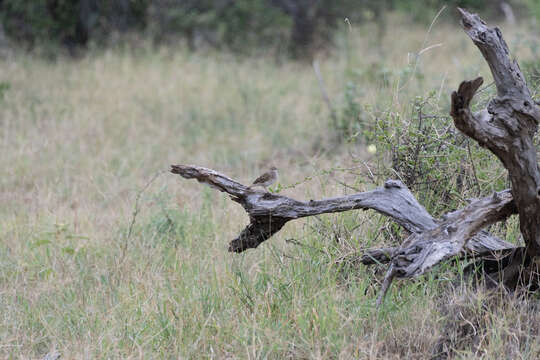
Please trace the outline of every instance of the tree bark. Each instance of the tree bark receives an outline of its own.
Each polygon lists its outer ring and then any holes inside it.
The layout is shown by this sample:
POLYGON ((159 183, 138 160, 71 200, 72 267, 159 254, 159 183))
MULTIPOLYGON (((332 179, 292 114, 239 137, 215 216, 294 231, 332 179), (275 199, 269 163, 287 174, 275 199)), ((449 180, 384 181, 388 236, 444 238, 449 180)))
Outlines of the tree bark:
MULTIPOLYGON (((230 242, 229 252, 242 252, 248 249, 257 247, 276 233, 289 221, 318 214, 341 212, 358 209, 371 209, 390 217, 411 234, 401 247, 391 250, 392 259, 404 251, 408 251, 408 256, 412 259, 411 245, 418 251, 427 246, 431 238, 437 240, 441 249, 436 255, 432 246, 428 252, 440 261, 432 260, 424 252, 421 257, 424 261, 433 263, 427 266, 417 263, 422 273, 430 267, 450 256, 456 255, 464 249, 464 253, 476 256, 488 255, 495 251, 515 249, 514 245, 504 241, 486 232, 480 232, 468 242, 469 238, 485 226, 496 221, 500 221, 515 213, 512 196, 508 190, 493 195, 484 199, 474 200, 464 209, 447 214, 440 223, 431 216, 402 182, 395 180, 387 180, 383 187, 370 191, 350 195, 319 200, 300 201, 284 196, 254 190, 216 171, 202 167, 187 165, 172 165, 171 172, 187 179, 195 179, 220 191, 228 193, 232 200, 243 206, 249 216, 250 222, 237 238, 230 242), (443 239, 448 242, 441 246, 443 239)), ((366 257, 380 258, 379 253, 384 252, 380 249, 366 252, 366 257)), ((414 273, 407 271, 405 276, 419 275, 418 271, 414 273)))
POLYGON ((468 107, 474 95, 483 82, 482 78, 462 82, 457 91, 452 94, 451 116, 453 117, 455 126, 465 134, 475 140, 483 147, 487 148, 498 157, 509 172, 513 194, 519 215, 520 229, 527 247, 527 251, 530 256, 540 256, 540 170, 533 139, 540 121, 540 109, 533 100, 522 73, 516 61, 510 58, 509 50, 498 28, 490 28, 475 14, 471 14, 459 8, 462 19, 462 27, 482 53, 491 70, 497 90, 497 96, 490 101, 486 109, 473 114, 468 107))

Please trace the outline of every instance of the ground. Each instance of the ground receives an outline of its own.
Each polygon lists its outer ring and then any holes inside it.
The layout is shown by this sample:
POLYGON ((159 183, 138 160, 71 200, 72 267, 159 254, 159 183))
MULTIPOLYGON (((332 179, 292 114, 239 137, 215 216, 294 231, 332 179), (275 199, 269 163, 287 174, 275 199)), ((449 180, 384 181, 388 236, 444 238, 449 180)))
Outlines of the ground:
MULTIPOLYGON (((283 193, 301 199, 336 196, 353 191, 340 183, 353 183, 358 175, 342 169, 360 168, 358 159, 369 162, 377 149, 352 141, 336 142, 330 114, 312 65, 264 56, 249 57, 206 51, 193 54, 180 47, 152 47, 142 42, 138 48, 97 50, 78 60, 61 56, 53 60, 14 51, 0 60, 2 91, 0 111, 0 358, 39 358, 56 349, 65 358, 425 358, 449 351, 460 357, 538 358, 540 351, 538 300, 487 293, 456 281, 460 272, 444 268, 420 279, 395 284, 380 311, 375 308, 381 270, 361 266, 353 259, 365 248, 391 242, 379 234, 389 223, 371 212, 355 212, 311 218, 287 224, 284 230, 260 247, 241 254, 228 254, 226 245, 248 222, 243 210, 220 193, 168 173, 169 164, 195 164, 212 168, 248 184, 271 162, 279 166, 283 193)), ((482 74, 490 82, 488 69, 476 48, 457 26, 437 24, 431 29, 396 22, 397 31, 387 31, 380 45, 372 27, 353 27, 338 37, 337 46, 318 58, 325 86, 334 107, 339 108, 348 82, 361 83, 360 101, 368 106, 383 106, 407 116, 407 107, 413 97, 433 91, 442 112, 448 108, 449 94, 463 80, 482 74)), ((511 49, 518 59, 530 59, 537 41, 526 28, 508 29, 501 25, 511 49)), ((362 190, 370 185, 357 183, 362 190)))

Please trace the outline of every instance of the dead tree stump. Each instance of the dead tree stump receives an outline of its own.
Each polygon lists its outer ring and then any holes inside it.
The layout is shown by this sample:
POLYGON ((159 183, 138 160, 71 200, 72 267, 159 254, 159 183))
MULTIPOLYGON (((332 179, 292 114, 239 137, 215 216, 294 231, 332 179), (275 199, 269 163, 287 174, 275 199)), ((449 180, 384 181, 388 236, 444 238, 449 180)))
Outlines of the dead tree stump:
POLYGON ((415 277, 423 274, 439 263, 453 257, 472 255, 486 263, 485 275, 493 283, 513 287, 526 281, 539 283, 534 261, 540 254, 540 170, 533 139, 540 121, 540 109, 533 100, 517 62, 511 59, 508 48, 498 28, 489 28, 478 16, 459 9, 464 30, 480 50, 490 67, 497 89, 497 95, 484 110, 472 114, 469 106, 472 98, 483 82, 482 78, 462 82, 458 90, 452 93, 451 115, 457 128, 496 155, 509 172, 512 187, 472 201, 462 209, 448 213, 439 220, 434 219, 401 181, 389 180, 381 188, 351 195, 319 200, 300 201, 285 196, 255 191, 240 183, 211 169, 187 165, 173 165, 171 172, 187 179, 195 179, 229 195, 232 200, 242 205, 249 217, 250 223, 229 245, 229 251, 238 252, 257 247, 276 233, 289 221, 320 214, 363 209, 371 209, 390 217, 410 233, 399 247, 369 250, 362 257, 363 264, 390 263, 377 303, 381 303, 393 279, 415 277), (481 230, 486 226, 506 219, 513 214, 518 214, 525 247, 517 247, 481 230))

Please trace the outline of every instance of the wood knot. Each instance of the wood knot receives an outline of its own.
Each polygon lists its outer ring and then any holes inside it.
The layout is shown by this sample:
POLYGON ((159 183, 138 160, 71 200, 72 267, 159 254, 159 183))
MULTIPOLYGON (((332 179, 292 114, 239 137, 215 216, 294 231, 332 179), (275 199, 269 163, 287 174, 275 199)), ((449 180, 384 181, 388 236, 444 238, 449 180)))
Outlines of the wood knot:
POLYGON ((484 43, 487 41, 487 37, 486 32, 483 31, 478 34, 478 36, 479 40, 484 43))
POLYGON ((271 193, 267 192, 266 192, 262 195, 262 199, 265 200, 272 199, 276 196, 271 193))
POLYGON ((384 184, 384 188, 388 189, 393 188, 402 188, 402 185, 400 181, 396 180, 387 180, 384 184))

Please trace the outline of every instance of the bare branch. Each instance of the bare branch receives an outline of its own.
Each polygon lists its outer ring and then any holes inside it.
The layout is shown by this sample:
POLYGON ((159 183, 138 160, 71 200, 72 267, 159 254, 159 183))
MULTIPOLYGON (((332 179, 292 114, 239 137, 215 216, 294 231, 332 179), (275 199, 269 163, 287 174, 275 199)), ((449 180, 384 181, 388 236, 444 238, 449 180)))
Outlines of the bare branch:
POLYGON ((250 223, 231 244, 229 251, 240 252, 250 248, 254 248, 280 230, 285 223, 291 220, 314 215, 347 211, 357 209, 372 209, 392 218, 411 233, 418 233, 435 226, 435 221, 417 201, 407 187, 399 181, 393 180, 388 180, 383 187, 374 190, 341 197, 337 197, 320 200, 300 201, 284 196, 254 190, 224 175, 213 170, 197 166, 179 165, 173 165, 171 172, 188 179, 195 179, 220 191, 230 194, 232 199, 242 205, 250 217, 250 223))
MULTIPOLYGON (((228 251, 241 252, 250 248, 255 248, 281 229, 288 221, 304 217, 328 213, 342 212, 357 209, 372 209, 390 217, 412 234, 423 234, 438 227, 437 221, 421 206, 406 186, 398 180, 388 180, 383 187, 371 191, 320 200, 300 201, 283 196, 254 190, 224 175, 213 170, 197 166, 173 165, 171 172, 188 179, 193 178, 218 190, 230 194, 232 199, 241 204, 249 215, 250 223, 240 234, 237 238, 231 241, 228 251)), ((466 249, 471 254, 483 254, 498 250, 514 248, 514 246, 484 232, 472 239, 466 249)), ((370 250, 364 258, 387 263, 398 249, 388 249, 370 250)))
MULTIPOLYGON (((447 214, 444 221, 433 229, 417 234, 411 234, 404 242, 399 249, 393 252, 391 263, 384 280, 380 295, 376 305, 380 305, 394 278, 409 278, 419 276, 446 259, 462 254, 462 251, 471 238, 482 228, 491 224, 505 219, 516 212, 512 196, 508 189, 488 197, 474 201, 463 209, 447 214)), ((507 249, 514 249, 513 245, 507 249)))
POLYGON ((479 49, 490 67, 497 89, 497 97, 491 100, 485 110, 472 114, 469 108, 470 101, 482 83, 482 78, 462 82, 458 90, 452 94, 451 115, 457 128, 470 137, 474 139, 482 146, 487 148, 499 158, 509 173, 520 221, 520 229, 528 248, 529 256, 540 256, 540 169, 533 140, 540 120, 540 109, 532 99, 524 77, 516 61, 511 59, 508 48, 498 28, 490 28, 475 14, 459 9, 462 19, 463 28, 479 49))

